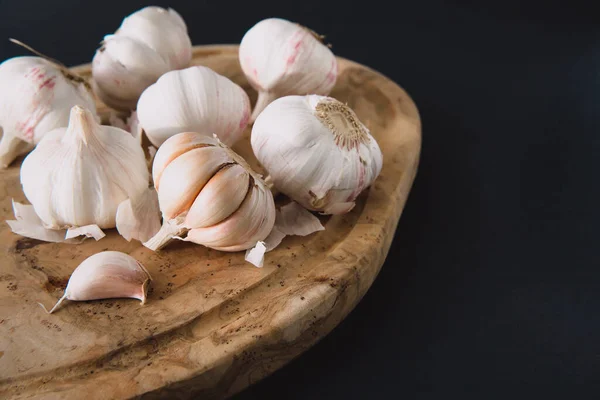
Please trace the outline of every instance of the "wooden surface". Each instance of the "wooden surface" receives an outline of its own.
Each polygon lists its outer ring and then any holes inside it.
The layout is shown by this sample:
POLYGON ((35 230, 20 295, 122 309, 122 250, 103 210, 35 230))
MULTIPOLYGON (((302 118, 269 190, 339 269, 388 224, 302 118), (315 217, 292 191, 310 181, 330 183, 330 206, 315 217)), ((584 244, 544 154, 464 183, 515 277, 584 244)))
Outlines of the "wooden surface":
MULTIPOLYGON (((373 186, 360 196, 353 211, 345 216, 320 217, 327 230, 305 237, 286 237, 279 248, 267 254, 264 268, 259 269, 243 261, 244 253, 222 253, 189 243, 175 243, 159 253, 153 253, 136 242, 128 243, 111 229, 101 241, 88 240, 79 245, 45 243, 20 237, 12 233, 4 222, 0 227, 0 398, 103 399, 142 398, 224 398, 268 375, 308 348, 332 329, 351 311, 373 282, 385 259, 417 168, 421 142, 419 114, 410 97, 394 83, 374 71, 344 59, 339 59, 340 74, 332 96, 349 104, 377 139, 384 154, 383 171, 373 186), (126 299, 86 302, 67 302, 56 314, 47 315, 36 302, 50 306, 61 296, 71 272, 86 257, 106 249, 126 252, 142 262, 154 278, 146 305, 141 307, 139 301, 126 299)), ((239 67, 236 46, 205 46, 194 48, 194 63, 208 66, 244 87, 255 102, 256 94, 248 85, 239 67)), ((0 214, 1 220, 12 219, 11 200, 25 201, 19 182, 19 162, 0 174, 0 214)), ((249 159, 251 154, 247 138, 236 150, 249 159)), ((81 66, 78 71, 89 77, 89 67, 81 66)))

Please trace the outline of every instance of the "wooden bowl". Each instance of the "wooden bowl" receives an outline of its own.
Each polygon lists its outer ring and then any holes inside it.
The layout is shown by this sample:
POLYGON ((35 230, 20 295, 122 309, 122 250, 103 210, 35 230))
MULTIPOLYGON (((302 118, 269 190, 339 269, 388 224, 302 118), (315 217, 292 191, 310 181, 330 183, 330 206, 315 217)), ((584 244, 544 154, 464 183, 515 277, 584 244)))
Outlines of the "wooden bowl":
MULTIPOLYGON (((135 241, 127 242, 113 229, 101 241, 88 240, 79 245, 46 243, 17 236, 2 222, 0 230, 2 252, 0 266, 0 398, 120 399, 138 396, 190 398, 220 398, 229 396, 268 375, 307 349, 336 326, 353 308, 369 288, 383 264, 417 169, 421 142, 419 114, 411 98, 391 80, 364 66, 339 58, 339 79, 331 95, 352 107, 378 141, 384 155, 383 170, 375 183, 358 198, 356 207, 347 215, 321 218, 327 230, 304 237, 286 237, 279 247, 266 255, 265 266, 259 269, 244 261, 244 253, 224 253, 189 243, 174 243, 156 254, 135 241), (54 314, 48 315, 37 303, 52 305, 62 294, 70 275, 79 263, 92 254, 108 249, 126 252, 142 262, 154 278, 146 306, 136 300, 124 299, 83 302, 68 302, 54 314)), ((257 98, 240 69, 236 46, 199 46, 194 49, 193 63, 205 65, 228 77, 248 91, 252 101, 257 98)), ((11 198, 26 203, 19 181, 20 161, 0 173, 0 199, 2 220, 12 219, 11 198)), ((234 148, 256 166, 248 141, 234 148)), ((90 77, 90 65, 73 68, 85 77, 90 77)), ((99 110, 106 112, 106 107, 99 103, 99 110)))

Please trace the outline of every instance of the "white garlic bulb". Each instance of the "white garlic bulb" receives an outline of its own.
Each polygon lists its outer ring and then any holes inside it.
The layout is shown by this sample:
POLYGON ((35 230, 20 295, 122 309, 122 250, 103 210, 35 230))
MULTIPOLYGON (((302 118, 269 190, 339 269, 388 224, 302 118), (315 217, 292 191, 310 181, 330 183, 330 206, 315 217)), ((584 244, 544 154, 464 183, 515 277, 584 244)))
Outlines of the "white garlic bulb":
POLYGON ((153 165, 153 178, 163 216, 163 227, 154 238, 143 244, 153 250, 161 249, 172 237, 188 232, 185 240, 223 251, 236 251, 248 249, 267 237, 273 227, 275 219, 275 208, 272 194, 259 175, 252 170, 245 160, 216 139, 196 133, 180 133, 168 139, 157 151, 153 165))
POLYGON ((219 139, 229 147, 240 139, 249 121, 250 111, 250 103, 247 95, 242 88, 227 78, 204 66, 194 66, 183 70, 167 72, 157 82, 146 89, 139 100, 137 110, 139 123, 153 145, 157 147, 170 137, 181 132, 191 131, 211 136, 215 133, 219 139))
POLYGON ((354 206, 356 197, 376 179, 382 169, 382 153, 376 141, 365 126, 359 121, 355 113, 346 105, 333 98, 315 95, 306 96, 287 96, 274 101, 260 114, 253 126, 251 137, 251 144, 256 157, 267 171, 276 188, 308 209, 328 214, 340 214, 350 211, 354 206))
POLYGON ((143 151, 137 142, 129 133, 118 128, 98 125, 90 111, 76 105, 71 112, 68 128, 60 128, 49 132, 33 151, 26 157, 22 165, 20 177, 25 195, 34 207, 36 213, 48 229, 60 229, 96 225, 101 228, 115 228, 115 217, 119 204, 129 198, 137 198, 148 188, 149 176, 143 151))
POLYGON ((191 42, 187 32, 186 24, 178 13, 172 9, 167 10, 159 7, 151 6, 142 9, 125 18, 117 31, 112 35, 107 35, 94 57, 92 64, 93 83, 94 89, 102 101, 112 108, 123 110, 135 109, 138 99, 142 92, 162 75, 169 71, 188 67, 191 59, 191 42))
POLYGON ((0 143, 0 167, 5 168, 20 155, 29 152, 41 139, 44 134, 56 128, 67 126, 70 110, 74 105, 80 105, 89 109, 95 113, 95 105, 91 91, 83 79, 75 75, 62 66, 40 57, 32 57, 28 56, 9 59, 0 64, 0 91, 2 98, 0 102, 0 132, 2 136, 0 143))
POLYGON ((258 99, 253 111, 251 120, 253 121, 268 104, 277 98, 288 95, 305 95, 309 94, 328 95, 334 86, 337 78, 337 63, 334 55, 329 48, 321 42, 321 38, 312 31, 298 24, 280 18, 270 18, 259 22, 246 33, 241 42, 239 50, 239 58, 242 69, 251 85, 258 91, 258 99))

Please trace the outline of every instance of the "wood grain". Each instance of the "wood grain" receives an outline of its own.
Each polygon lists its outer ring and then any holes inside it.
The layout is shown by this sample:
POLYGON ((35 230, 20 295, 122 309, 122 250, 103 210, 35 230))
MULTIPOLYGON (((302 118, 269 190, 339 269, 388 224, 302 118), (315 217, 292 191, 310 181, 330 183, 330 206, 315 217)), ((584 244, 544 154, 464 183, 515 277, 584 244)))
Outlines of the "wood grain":
MULTIPOLYGON (((279 248, 267 255, 264 268, 260 269, 244 262, 243 253, 223 253, 188 243, 175 243, 158 253, 153 253, 136 242, 127 242, 112 229, 100 242, 89 240, 79 245, 45 243, 16 236, 3 222, 0 234, 0 398, 103 399, 142 398, 221 398, 229 396, 268 375, 307 349, 337 325, 353 308, 369 288, 383 264, 417 169, 421 145, 420 120, 415 104, 400 87, 375 71, 345 59, 339 59, 340 75, 332 96, 349 104, 377 139, 384 154, 383 171, 373 186, 360 196, 353 211, 345 216, 320 217, 327 230, 305 237, 286 237, 279 248), (78 264, 93 253, 108 249, 126 252, 142 262, 154 278, 146 306, 129 299, 85 302, 69 302, 53 315, 46 314, 36 302, 50 306, 60 297, 71 273, 78 264)), ((208 66, 244 87, 254 101, 257 95, 249 86, 239 67, 236 46, 201 46, 194 49, 194 63, 208 66)), ((25 201, 19 182, 19 163, 0 173, 0 218, 12 219, 11 199, 25 201)), ((235 148, 257 166, 247 141, 235 148)), ((89 78, 89 65, 74 68, 89 78)))

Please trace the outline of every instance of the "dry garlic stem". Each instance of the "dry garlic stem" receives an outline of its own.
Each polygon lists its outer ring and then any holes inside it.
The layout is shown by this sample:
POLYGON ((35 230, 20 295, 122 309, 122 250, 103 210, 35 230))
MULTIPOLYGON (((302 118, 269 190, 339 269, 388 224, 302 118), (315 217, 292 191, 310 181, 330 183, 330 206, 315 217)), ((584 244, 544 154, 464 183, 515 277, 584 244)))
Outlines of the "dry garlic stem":
POLYGON ((241 157, 217 140, 213 138, 195 133, 180 133, 170 138, 157 150, 153 165, 153 177, 163 217, 163 229, 144 245, 154 251, 166 245, 174 236, 188 235, 182 239, 223 251, 236 251, 248 249, 266 237, 272 229, 275 218, 275 208, 272 194, 261 179, 241 157))
POLYGON ((337 76, 337 63, 334 55, 329 48, 321 42, 322 38, 309 29, 286 20, 277 18, 270 18, 259 22, 246 33, 241 42, 239 50, 239 56, 241 67, 251 85, 258 91, 259 96, 251 117, 252 122, 268 104, 277 98, 288 95, 301 95, 312 94, 327 95, 331 91, 335 84, 337 76))
POLYGON ((84 80, 68 71, 65 67, 40 57, 17 57, 4 61, 0 66, 0 93, 2 97, 0 104, 0 133, 2 137, 0 141, 0 168, 5 168, 13 162, 15 158, 32 150, 47 132, 57 128, 67 126, 70 109, 77 104, 90 109, 95 115, 95 104, 90 90, 84 80))
POLYGON ((134 109, 142 92, 166 72, 188 67, 191 59, 191 43, 185 23, 179 14, 175 10, 151 6, 142 9, 125 18, 115 34, 105 36, 102 46, 95 54, 92 65, 93 81, 94 90, 103 102, 114 109, 125 110, 134 109))
POLYGON ((71 276, 63 295, 49 312, 40 304, 47 312, 52 313, 61 305, 64 300, 81 301, 117 298, 132 298, 140 300, 143 306, 146 300, 148 283, 153 279, 143 265, 132 257, 124 253, 115 251, 105 251, 90 256, 77 267, 71 276))
POLYGON ((356 197, 376 179, 382 169, 382 154, 377 143, 369 131, 358 119, 355 113, 346 105, 332 98, 315 95, 307 96, 287 96, 274 101, 261 113, 254 124, 251 136, 251 144, 256 157, 268 172, 274 184, 280 191, 310 210, 319 211, 325 214, 340 214, 350 211, 354 206, 356 197))
POLYGON ((139 100, 137 110, 139 123, 153 145, 157 147, 170 137, 181 132, 196 132, 211 136, 215 133, 220 140, 228 146, 232 145, 240 139, 249 120, 250 112, 250 103, 247 95, 242 88, 227 78, 218 74, 209 68, 201 66, 195 66, 183 70, 169 72, 165 74, 154 84, 144 91, 139 100))
POLYGON ((35 149, 24 160, 21 170, 21 181, 25 195, 30 202, 46 228, 51 229, 77 228, 87 226, 96 226, 100 228, 113 228, 116 224, 115 218, 118 205, 129 198, 136 198, 147 190, 149 178, 143 151, 135 139, 128 133, 120 129, 97 124, 91 112, 76 105, 72 110, 68 128, 60 128, 48 133, 35 149))

